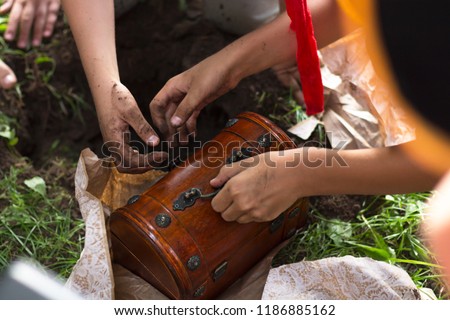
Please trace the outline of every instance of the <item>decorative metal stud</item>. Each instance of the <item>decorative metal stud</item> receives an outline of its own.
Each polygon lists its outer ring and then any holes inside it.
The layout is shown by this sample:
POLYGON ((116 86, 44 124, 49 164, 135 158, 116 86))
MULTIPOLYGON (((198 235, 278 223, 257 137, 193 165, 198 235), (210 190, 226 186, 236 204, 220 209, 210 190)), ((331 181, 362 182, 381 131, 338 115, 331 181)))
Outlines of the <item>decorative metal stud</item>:
POLYGON ((228 128, 232 126, 238 122, 239 120, 236 118, 231 118, 233 119, 229 119, 226 124, 225 127, 228 128))
POLYGON ((130 205, 134 203, 139 200, 140 196, 141 195, 135 195, 131 197, 130 197, 128 201, 127 202, 128 205, 130 205))
POLYGON ((171 218, 169 215, 165 214, 161 213, 163 214, 158 214, 155 218, 156 225, 161 228, 165 228, 169 226, 171 223, 171 218))
POLYGON ((257 141, 260 147, 265 148, 270 147, 272 142, 270 133, 266 133, 262 135, 257 139, 257 141))
POLYGON ((199 297, 203 295, 205 291, 206 287, 205 289, 205 286, 203 286, 199 287, 194 293, 193 296, 195 297, 199 297))
POLYGON ((199 256, 195 255, 191 257, 190 257, 188 261, 187 262, 187 266, 189 270, 193 271, 197 269, 200 265, 201 261, 199 256))
POLYGON ((290 219, 296 217, 300 212, 300 208, 297 207, 295 208, 289 213, 288 218, 290 219))

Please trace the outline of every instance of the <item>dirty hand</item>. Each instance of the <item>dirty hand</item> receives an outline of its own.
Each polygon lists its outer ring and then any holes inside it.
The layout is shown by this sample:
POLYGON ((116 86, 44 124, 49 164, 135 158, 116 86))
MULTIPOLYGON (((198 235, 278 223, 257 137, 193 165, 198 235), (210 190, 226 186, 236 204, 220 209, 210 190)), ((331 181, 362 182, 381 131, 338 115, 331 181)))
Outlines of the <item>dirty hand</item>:
POLYGON ((17 41, 17 46, 20 48, 26 48, 32 32, 32 46, 40 46, 43 37, 49 37, 52 35, 55 23, 56 23, 60 6, 60 0, 5 0, 0 8, 0 14, 4 14, 10 11, 8 27, 4 35, 5 40, 12 41, 16 38, 19 29, 20 30, 17 41))
POLYGON ((1 60, 0 61, 0 88, 6 89, 10 89, 11 88, 16 84, 17 80, 15 75, 11 68, 7 65, 1 60))
POLYGON ((218 59, 215 54, 190 69, 170 79, 150 103, 150 109, 153 122, 160 130, 163 136, 170 141, 174 141, 174 134, 179 133, 180 142, 187 142, 188 138, 188 134, 195 134, 197 118, 201 110, 208 104, 235 87, 237 83, 233 83, 230 79, 229 72, 218 59))
POLYGON ((112 86, 111 97, 111 103, 109 107, 98 109, 98 118, 104 141, 104 146, 109 152, 113 158, 117 168, 120 172, 133 173, 141 173, 149 170, 155 167, 161 166, 162 162, 167 158, 167 154, 163 152, 155 152, 148 154, 141 154, 130 146, 130 126, 134 129, 139 137, 149 146, 155 146, 159 143, 159 139, 155 132, 142 114, 134 98, 127 88, 120 83, 116 83, 112 86))
POLYGON ((211 180, 211 186, 217 188, 223 185, 222 189, 212 200, 212 208, 217 212, 221 213, 222 218, 226 221, 236 221, 240 223, 259 222, 270 221, 274 219, 296 201, 299 197, 300 191, 298 174, 299 168, 286 166, 282 155, 277 152, 269 152, 222 167, 218 176, 211 180))

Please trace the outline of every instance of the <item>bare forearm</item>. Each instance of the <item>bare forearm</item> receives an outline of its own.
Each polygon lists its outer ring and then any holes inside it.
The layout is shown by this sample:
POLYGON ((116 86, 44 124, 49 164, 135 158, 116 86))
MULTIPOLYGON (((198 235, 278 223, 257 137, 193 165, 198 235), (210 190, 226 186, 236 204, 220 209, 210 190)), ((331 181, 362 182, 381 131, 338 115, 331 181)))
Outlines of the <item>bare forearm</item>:
POLYGON ((102 101, 104 95, 101 93, 108 92, 108 99, 113 81, 119 81, 119 74, 117 64, 114 32, 114 8, 112 0, 62 0, 63 7, 65 11, 81 57, 84 69, 97 105, 109 104, 111 101, 102 101))
MULTIPOLYGON (((223 61, 229 62, 232 77, 238 82, 243 78, 250 75, 264 70, 275 65, 294 60, 297 47, 295 34, 290 28, 290 19, 285 11, 274 21, 242 37, 228 46, 218 54, 222 56, 223 61)), ((323 47, 337 40, 345 35, 342 26, 344 15, 338 5, 336 0, 317 0, 308 2, 314 26, 316 40, 319 48, 323 47)))
POLYGON ((314 28, 314 32, 317 43, 319 49, 324 47, 339 39, 352 30, 348 24, 348 20, 336 0, 311 0, 307 1, 309 9, 311 13, 314 28))
POLYGON ((215 211, 220 212, 225 221, 236 221, 242 223, 254 221, 271 221, 298 198, 320 195, 349 194, 362 194, 368 195, 406 193, 432 190, 438 178, 422 171, 403 154, 398 147, 376 149, 339 151, 327 149, 309 148, 302 148, 290 150, 269 152, 222 167, 219 174, 209 183, 215 188, 223 187, 211 204, 215 211))
POLYGON ((299 196, 306 196, 340 194, 390 194, 426 191, 432 190, 439 178, 423 170, 413 162, 397 147, 384 148, 357 150, 344 150, 340 151, 314 148, 296 150, 290 152, 297 152, 300 163, 295 169, 295 178, 297 182, 299 196))
POLYGON ((274 65, 294 59, 296 52, 296 44, 295 33, 290 30, 290 20, 286 13, 284 13, 274 21, 240 38, 222 50, 218 54, 223 56, 226 61, 230 62, 231 76, 239 82, 241 79, 264 70, 274 65))

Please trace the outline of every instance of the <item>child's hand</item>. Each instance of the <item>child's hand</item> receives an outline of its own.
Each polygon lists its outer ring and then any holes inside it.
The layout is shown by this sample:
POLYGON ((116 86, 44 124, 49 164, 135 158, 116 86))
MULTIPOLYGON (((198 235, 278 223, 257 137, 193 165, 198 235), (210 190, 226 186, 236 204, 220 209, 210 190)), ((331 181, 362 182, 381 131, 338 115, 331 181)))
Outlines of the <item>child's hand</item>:
POLYGON ((165 139, 169 140, 173 139, 173 135, 178 131, 180 135, 180 141, 187 141, 187 135, 195 132, 197 119, 200 112, 205 106, 230 90, 235 87, 237 83, 230 82, 228 71, 223 60, 217 55, 213 55, 190 69, 170 79, 154 98, 150 104, 150 109, 153 122, 159 129, 165 139))
POLYGON ((112 86, 110 104, 106 107, 97 109, 99 122, 104 141, 104 146, 114 158, 117 169, 121 172, 130 173, 141 173, 149 170, 162 164, 162 161, 167 158, 167 154, 162 152, 155 152, 148 154, 141 154, 130 146, 130 126, 134 129, 140 138, 148 145, 155 146, 159 143, 159 139, 154 130, 146 120, 142 114, 134 98, 128 89, 122 83, 117 83, 112 86))
POLYGON ((213 199, 211 204, 214 210, 220 213, 225 221, 236 221, 240 223, 258 222, 271 221, 288 208, 300 197, 301 191, 300 187, 301 183, 297 177, 301 176, 301 168, 298 166, 292 166, 293 163, 291 155, 281 155, 277 152, 269 152, 229 165, 225 165, 221 170, 218 176, 211 181, 211 185, 216 188, 224 185, 222 189, 213 199))
POLYGON ((10 12, 8 27, 4 36, 6 40, 11 41, 17 38, 15 37, 20 29, 17 41, 17 46, 20 48, 26 48, 31 35, 32 33, 32 39, 31 41, 33 46, 39 46, 42 41, 42 37, 51 37, 57 19, 60 7, 60 0, 5 0, 0 9, 0 14, 4 14, 10 12))
POLYGON ((11 68, 7 65, 1 60, 0 61, 0 88, 6 89, 10 89, 11 88, 16 84, 17 80, 15 75, 11 68))

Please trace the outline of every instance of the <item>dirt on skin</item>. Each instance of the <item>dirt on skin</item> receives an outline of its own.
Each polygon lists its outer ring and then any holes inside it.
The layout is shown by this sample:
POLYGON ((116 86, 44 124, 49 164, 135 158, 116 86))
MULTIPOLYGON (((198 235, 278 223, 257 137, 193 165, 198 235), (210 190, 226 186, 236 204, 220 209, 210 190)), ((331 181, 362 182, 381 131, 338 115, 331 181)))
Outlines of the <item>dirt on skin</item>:
MULTIPOLYGON (((169 79, 218 51, 229 43, 235 40, 238 36, 221 31, 211 23, 203 19, 189 20, 184 13, 179 10, 177 1, 146 1, 119 19, 116 28, 116 40, 118 51, 118 58, 122 82, 129 88, 145 115, 149 120, 148 106, 152 98, 165 83, 169 79)), ((216 135, 224 126, 227 120, 244 111, 253 111, 268 117, 272 114, 288 111, 276 107, 281 99, 289 96, 289 90, 283 86, 270 69, 242 80, 235 89, 207 106, 200 114, 198 122, 198 138, 203 141, 210 139, 216 135), (264 92, 264 100, 259 99, 264 92)), ((335 217, 349 220, 357 214, 367 197, 363 196, 342 195, 313 197, 310 202, 327 217, 335 217)), ((286 130, 286 123, 278 122, 272 119, 277 125, 286 130)))
MULTIPOLYGON (((131 91, 147 119, 150 119, 148 108, 150 101, 170 78, 193 66, 202 60, 218 51, 238 36, 222 32, 209 22, 201 18, 190 20, 179 10, 177 1, 148 1, 139 4, 136 8, 118 19, 116 29, 116 40, 118 51, 118 58, 122 81, 131 91)), ((270 70, 243 80, 235 89, 212 103, 201 112, 198 121, 198 138, 203 141, 207 140, 215 136, 225 124, 228 119, 241 112, 248 111, 263 112, 263 107, 256 102, 257 93, 266 92, 267 100, 264 104, 273 105, 280 94, 286 94, 287 90, 281 86, 274 74, 270 70)))
MULTIPOLYGON (((61 18, 54 36, 41 49, 55 60, 56 69, 49 84, 55 89, 53 91, 42 80, 41 74, 47 70, 45 64, 37 66, 33 62, 38 56, 31 54, 24 60, 19 57, 11 57, 6 60, 15 70, 19 79, 22 83, 21 89, 23 94, 21 98, 9 91, 0 91, 0 110, 17 120, 19 141, 17 148, 19 154, 29 158, 38 173, 55 172, 59 183, 73 192, 73 178, 74 166, 81 150, 88 147, 101 156, 102 139, 89 90, 75 45, 69 29, 63 23, 61 18), (62 108, 60 102, 55 96, 54 92, 64 92, 79 95, 86 103, 85 107, 78 109, 62 108), (54 159, 60 159, 69 166, 61 167, 61 162, 54 159)), ((116 43, 121 80, 133 94, 145 117, 150 120, 148 104, 168 79, 194 65, 236 39, 235 35, 224 33, 209 22, 202 19, 189 20, 178 6, 178 1, 164 1, 160 0, 142 2, 116 21, 116 43)), ((281 97, 286 97, 289 91, 281 85, 271 70, 260 73, 245 79, 233 90, 209 105, 201 112, 198 122, 198 139, 205 141, 215 136, 224 126, 228 119, 244 111, 253 111, 269 117, 272 113, 281 112, 276 107, 281 97)), ((335 196, 314 198, 314 204, 327 216, 346 217, 355 213, 361 205, 362 198, 355 196, 335 196)), ((0 171, 8 169, 15 161, 9 150, 2 146, 1 154, 0 171)), ((277 123, 282 129, 287 129, 285 123, 277 123)))

